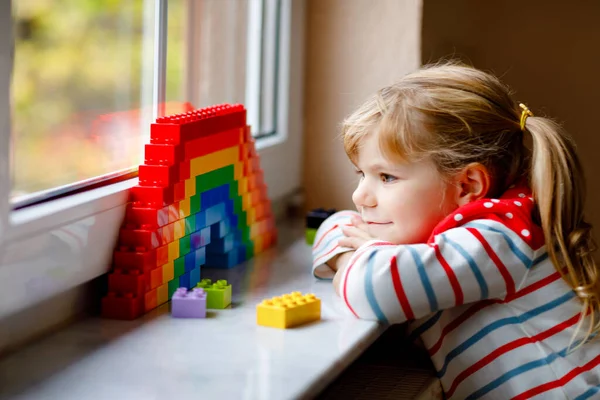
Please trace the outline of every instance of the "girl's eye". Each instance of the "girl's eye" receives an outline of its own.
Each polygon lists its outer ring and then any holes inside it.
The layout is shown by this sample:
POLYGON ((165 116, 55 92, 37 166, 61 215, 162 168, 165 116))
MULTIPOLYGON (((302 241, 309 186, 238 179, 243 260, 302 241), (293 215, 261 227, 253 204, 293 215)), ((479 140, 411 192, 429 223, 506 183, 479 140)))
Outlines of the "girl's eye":
POLYGON ((381 173, 380 176, 382 182, 387 183, 395 181, 397 178, 391 175, 383 173, 381 173))
POLYGON ((355 170, 356 174, 359 175, 360 179, 364 178, 364 172, 360 170, 355 170))

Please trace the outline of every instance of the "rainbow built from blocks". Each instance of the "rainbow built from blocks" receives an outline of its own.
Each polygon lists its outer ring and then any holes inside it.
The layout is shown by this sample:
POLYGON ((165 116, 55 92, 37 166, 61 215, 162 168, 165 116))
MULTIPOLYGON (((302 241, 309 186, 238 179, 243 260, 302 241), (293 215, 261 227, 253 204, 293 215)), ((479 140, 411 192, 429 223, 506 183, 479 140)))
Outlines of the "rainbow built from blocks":
POLYGON ((139 185, 133 188, 113 259, 113 270, 109 276, 109 293, 102 299, 102 315, 107 318, 132 319, 168 301, 179 287, 192 288, 200 281, 201 267, 230 268, 248 259, 275 243, 276 233, 271 207, 251 132, 246 123, 246 109, 241 105, 225 104, 158 119, 151 126, 151 143, 145 146, 145 163, 139 167, 139 185))

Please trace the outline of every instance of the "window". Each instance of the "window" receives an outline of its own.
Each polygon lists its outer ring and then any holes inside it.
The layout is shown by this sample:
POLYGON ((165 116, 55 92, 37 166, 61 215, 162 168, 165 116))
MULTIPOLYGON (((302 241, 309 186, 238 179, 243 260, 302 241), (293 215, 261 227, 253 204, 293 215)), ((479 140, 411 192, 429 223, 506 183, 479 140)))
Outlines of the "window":
POLYGON ((0 317, 87 281, 108 271, 113 247, 128 197, 128 189, 137 184, 136 179, 129 179, 142 161, 143 145, 147 141, 149 124, 159 113, 171 113, 221 102, 245 103, 253 132, 262 136, 257 142, 270 197, 275 200, 297 188, 300 180, 302 77, 303 2, 284 0, 14 0, 0 3, 0 190, 0 246, 3 250, 0 262, 0 317))

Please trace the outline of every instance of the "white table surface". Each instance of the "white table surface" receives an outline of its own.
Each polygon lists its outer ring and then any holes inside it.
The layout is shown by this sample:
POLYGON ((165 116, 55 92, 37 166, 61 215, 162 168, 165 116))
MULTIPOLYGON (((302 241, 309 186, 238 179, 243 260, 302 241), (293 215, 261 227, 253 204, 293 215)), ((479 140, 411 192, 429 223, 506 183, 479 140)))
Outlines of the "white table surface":
POLYGON ((386 329, 374 322, 358 320, 349 314, 333 290, 331 282, 315 280, 310 273, 311 256, 310 247, 298 238, 303 231, 296 229, 282 244, 231 270, 203 270, 202 278, 227 279, 233 286, 233 303, 230 309, 209 311, 208 319, 175 319, 170 316, 168 303, 135 321, 122 321, 88 318, 0 360, 0 399, 138 399, 142 400, 201 399, 282 399, 311 398, 329 384, 386 329), (281 295, 292 291, 315 293, 322 301, 321 321, 286 330, 256 326, 256 305, 265 298, 281 295))

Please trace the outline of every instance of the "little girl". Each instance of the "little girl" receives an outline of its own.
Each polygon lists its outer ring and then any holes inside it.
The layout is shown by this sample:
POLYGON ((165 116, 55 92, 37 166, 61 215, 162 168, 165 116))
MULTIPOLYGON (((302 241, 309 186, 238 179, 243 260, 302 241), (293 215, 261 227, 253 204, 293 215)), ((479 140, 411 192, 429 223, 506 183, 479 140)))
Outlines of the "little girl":
POLYGON ((551 120, 533 115, 527 107, 512 100, 508 89, 496 77, 455 63, 422 68, 376 94, 344 121, 343 133, 344 147, 361 180, 352 198, 359 212, 343 211, 328 218, 318 230, 313 247, 313 273, 320 278, 333 278, 334 287, 354 316, 389 323, 412 321, 413 337, 421 337, 438 372, 447 398, 466 399, 492 398, 497 399, 581 399, 600 398, 600 342, 593 339, 600 330, 600 271, 591 256, 594 247, 590 226, 583 217, 585 190, 582 171, 572 140, 551 120))

